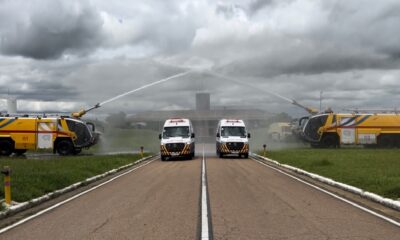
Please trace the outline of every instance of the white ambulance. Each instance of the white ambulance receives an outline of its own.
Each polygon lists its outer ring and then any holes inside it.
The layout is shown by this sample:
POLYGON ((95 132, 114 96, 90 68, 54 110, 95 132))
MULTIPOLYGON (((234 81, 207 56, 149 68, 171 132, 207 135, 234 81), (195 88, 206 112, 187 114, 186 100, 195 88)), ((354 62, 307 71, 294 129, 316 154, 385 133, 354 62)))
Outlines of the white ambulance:
POLYGON ((247 132, 245 124, 242 120, 234 119, 221 119, 218 124, 216 136, 216 150, 217 154, 221 159, 224 155, 231 154, 236 154, 240 157, 248 158, 249 152, 249 143, 250 133, 247 132))
POLYGON ((160 141, 161 139, 160 148, 161 160, 164 161, 173 157, 186 157, 190 159, 194 158, 195 152, 195 136, 192 124, 189 119, 181 118, 172 118, 166 120, 164 124, 162 132, 159 136, 160 141))

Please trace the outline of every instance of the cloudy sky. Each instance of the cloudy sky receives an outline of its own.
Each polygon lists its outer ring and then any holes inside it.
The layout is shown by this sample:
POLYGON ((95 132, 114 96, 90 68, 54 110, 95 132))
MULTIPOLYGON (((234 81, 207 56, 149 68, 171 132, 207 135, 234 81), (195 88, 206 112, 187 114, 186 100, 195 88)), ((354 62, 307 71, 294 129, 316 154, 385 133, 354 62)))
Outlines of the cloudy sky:
MULTIPOLYGON (((271 112, 287 111, 293 115, 306 113, 267 92, 271 91, 295 99, 305 105, 319 108, 319 94, 323 91, 323 107, 331 107, 337 111, 347 108, 399 108, 400 92, 400 2, 396 0, 375 1, 371 0, 239 0, 225 1, 203 0, 134 1, 78 0, 63 1, 53 0, 0 0, 0 96, 5 98, 9 94, 19 99, 19 109, 25 111, 44 111, 48 110, 71 111, 90 106, 124 92, 181 72, 192 71, 184 77, 166 82, 105 105, 99 112, 127 111, 132 112, 154 109, 191 109, 194 105, 194 92, 211 91, 213 105, 224 106, 255 106, 271 112)), ((0 112, 6 109, 5 101, 0 101, 0 112)))

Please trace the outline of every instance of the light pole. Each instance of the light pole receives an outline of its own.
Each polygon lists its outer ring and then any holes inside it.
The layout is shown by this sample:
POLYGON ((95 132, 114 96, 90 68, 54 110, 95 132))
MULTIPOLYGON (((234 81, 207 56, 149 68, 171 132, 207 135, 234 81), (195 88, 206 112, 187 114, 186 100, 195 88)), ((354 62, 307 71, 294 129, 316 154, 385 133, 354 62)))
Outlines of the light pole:
POLYGON ((322 97, 323 91, 320 91, 320 112, 322 112, 322 97))

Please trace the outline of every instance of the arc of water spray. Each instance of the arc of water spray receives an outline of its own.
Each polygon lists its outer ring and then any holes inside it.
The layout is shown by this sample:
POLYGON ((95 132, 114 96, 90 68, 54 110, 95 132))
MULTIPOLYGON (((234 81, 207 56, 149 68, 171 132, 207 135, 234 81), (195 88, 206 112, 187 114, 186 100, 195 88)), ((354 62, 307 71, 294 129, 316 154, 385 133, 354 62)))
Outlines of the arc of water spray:
POLYGON ((273 95, 290 103, 292 103, 295 101, 292 99, 288 98, 276 93, 263 89, 261 89, 257 87, 246 83, 238 80, 234 78, 225 76, 215 72, 208 71, 207 73, 215 77, 227 80, 228 81, 234 82, 240 85, 243 85, 257 90, 268 94, 273 95))
POLYGON ((255 86, 245 83, 234 78, 225 76, 217 73, 213 71, 207 71, 207 73, 215 77, 227 80, 242 85, 246 86, 271 95, 275 96, 286 101, 303 109, 312 114, 314 114, 318 112, 318 111, 312 108, 307 107, 302 105, 295 100, 293 99, 288 98, 277 93, 273 92, 263 89, 261 89, 255 86))
POLYGON ((100 107, 104 105, 105 104, 109 103, 125 96, 139 91, 152 86, 177 78, 184 76, 188 74, 193 71, 188 71, 180 73, 179 73, 157 81, 151 83, 132 90, 124 93, 117 96, 104 101, 100 103, 98 103, 94 106, 86 110, 82 110, 78 112, 75 112, 71 114, 74 117, 79 118, 81 117, 88 112, 92 110, 100 107))
POLYGON ((178 78, 183 76, 186 75, 192 71, 186 71, 163 79, 156 81, 146 85, 140 87, 124 93, 117 96, 109 99, 98 104, 101 106, 108 103, 116 100, 125 96, 133 93, 144 89, 161 83, 168 81, 172 79, 178 78))

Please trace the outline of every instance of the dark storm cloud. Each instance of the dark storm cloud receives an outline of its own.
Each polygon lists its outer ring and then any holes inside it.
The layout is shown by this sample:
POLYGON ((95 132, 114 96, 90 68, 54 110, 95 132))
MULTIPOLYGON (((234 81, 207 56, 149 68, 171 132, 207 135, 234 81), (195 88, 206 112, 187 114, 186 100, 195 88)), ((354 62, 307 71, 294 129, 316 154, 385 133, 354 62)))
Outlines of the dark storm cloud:
POLYGON ((60 57, 64 53, 77 53, 78 55, 87 53, 88 51, 97 47, 101 41, 101 34, 102 20, 99 14, 90 5, 76 1, 69 1, 65 2, 57 1, 52 1, 36 0, 27 2, 21 1, 19 7, 15 3, 8 7, 12 8, 7 10, 7 5, 0 8, 2 13, 10 16, 6 19, 0 19, 4 21, 1 25, 0 33, 1 37, 1 53, 8 55, 15 55, 39 59, 51 59, 60 57), (27 16, 16 15, 16 17, 12 17, 12 13, 4 13, 8 10, 14 10, 18 11, 18 7, 22 8, 27 16))
POLYGON ((400 21, 398 1, 330 0, 323 1, 293 0, 274 0, 186 1, 176 0, 164 1, 154 0, 129 2, 124 0, 92 0, 88 2, 37 1, 30 4, 20 1, 3 1, 0 7, 0 37, 2 41, 0 61, 0 81, 2 92, 5 86, 19 92, 22 97, 55 100, 73 100, 84 106, 89 106, 140 86, 186 70, 186 67, 209 69, 231 76, 254 86, 253 88, 213 77, 198 71, 184 78, 147 89, 104 106, 98 111, 134 111, 150 109, 188 109, 193 107, 195 92, 211 91, 213 104, 221 106, 236 105, 256 105, 271 111, 294 110, 291 105, 282 100, 258 90, 267 89, 298 100, 307 105, 314 106, 319 105, 319 91, 324 90, 324 104, 337 108, 352 105, 387 105, 398 99, 395 89, 400 88, 400 36, 397 32, 400 21))
MULTIPOLYGON (((381 2, 371 2, 371 6, 363 4, 359 1, 325 1, 320 3, 303 1, 254 1, 247 4, 247 9, 253 9, 253 14, 248 15, 247 21, 239 21, 230 26, 229 22, 225 22, 225 37, 221 32, 223 28, 217 28, 219 32, 207 31, 207 36, 215 41, 207 41, 202 39, 201 43, 197 42, 198 54, 205 57, 211 57, 222 63, 227 62, 219 66, 221 70, 234 75, 238 74, 244 76, 262 76, 269 77, 281 74, 317 74, 327 72, 342 72, 367 69, 398 69, 400 65, 400 35, 396 33, 400 22, 400 15, 396 14, 396 9, 400 9, 400 3, 395 1, 381 2)), ((224 13, 233 8, 216 6, 218 10, 224 9, 224 13)))
POLYGON ((79 95, 76 88, 71 86, 67 86, 59 82, 43 81, 36 82, 22 83, 24 81, 19 79, 20 80, 14 80, 17 82, 6 85, 9 87, 0 89, 0 96, 3 97, 10 95, 18 99, 36 100, 51 101, 73 100, 79 95))

